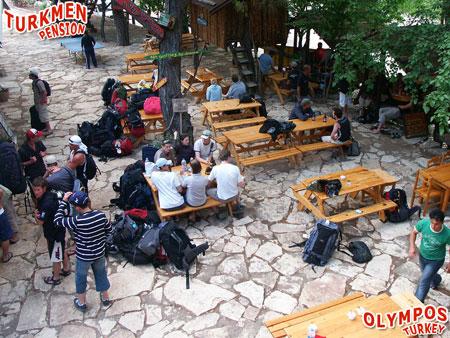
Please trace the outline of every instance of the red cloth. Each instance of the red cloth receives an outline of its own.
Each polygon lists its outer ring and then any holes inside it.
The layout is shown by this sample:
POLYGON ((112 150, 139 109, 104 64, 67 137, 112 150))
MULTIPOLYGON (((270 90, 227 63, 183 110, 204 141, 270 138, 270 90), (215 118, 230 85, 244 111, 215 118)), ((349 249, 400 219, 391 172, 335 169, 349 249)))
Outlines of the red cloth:
POLYGON ((132 217, 136 217, 144 220, 145 219, 146 219, 148 215, 148 211, 144 209, 140 209, 134 208, 135 209, 131 209, 124 212, 125 215, 128 215, 132 217))

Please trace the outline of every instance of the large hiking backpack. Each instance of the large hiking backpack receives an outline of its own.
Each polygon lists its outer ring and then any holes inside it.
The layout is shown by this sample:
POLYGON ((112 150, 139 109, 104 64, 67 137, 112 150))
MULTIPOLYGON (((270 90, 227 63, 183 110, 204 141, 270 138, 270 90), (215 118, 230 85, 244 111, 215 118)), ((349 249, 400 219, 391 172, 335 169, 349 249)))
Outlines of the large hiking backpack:
POLYGON ((14 144, 9 143, 0 141, 0 184, 8 188, 14 194, 20 194, 25 192, 27 187, 25 176, 24 176, 21 162, 17 151, 14 144))
POLYGON ((130 107, 126 113, 127 125, 128 128, 133 136, 137 138, 142 136, 145 135, 145 126, 143 122, 139 112, 137 108, 137 106, 130 106, 130 107))
POLYGON ((122 127, 120 123, 121 118, 120 113, 111 108, 107 108, 97 123, 98 128, 105 130, 109 133, 109 140, 113 140, 117 139, 121 137, 123 133, 122 127))
POLYGON ((137 93, 131 95, 130 100, 130 105, 132 105, 136 106, 138 110, 143 109, 145 100, 149 97, 151 96, 155 96, 157 95, 152 93, 151 89, 147 88, 145 88, 138 90, 137 93))
POLYGON ((46 92, 47 96, 51 96, 51 88, 48 82, 45 80, 39 79, 43 82, 46 92))
POLYGON ((168 222, 161 228, 159 235, 161 243, 170 261, 174 264, 177 269, 185 271, 186 275, 186 288, 189 289, 189 268, 199 254, 205 254, 205 251, 209 248, 208 241, 198 246, 192 243, 185 231, 177 226, 174 222, 168 222))
POLYGON ((393 188, 390 191, 385 193, 385 199, 394 201, 397 205, 397 207, 386 211, 387 217, 390 222, 395 223, 403 222, 409 219, 415 212, 419 211, 419 218, 421 209, 418 205, 411 208, 408 207, 406 193, 403 189, 393 188))
POLYGON ((331 257, 333 253, 339 245, 342 236, 338 225, 327 220, 320 220, 313 229, 305 245, 303 255, 303 260, 308 263, 315 265, 324 266, 331 257))
POLYGON ((102 100, 104 101, 104 105, 107 106, 111 104, 111 99, 114 88, 116 83, 115 79, 111 78, 108 78, 105 83, 103 87, 101 92, 102 100))

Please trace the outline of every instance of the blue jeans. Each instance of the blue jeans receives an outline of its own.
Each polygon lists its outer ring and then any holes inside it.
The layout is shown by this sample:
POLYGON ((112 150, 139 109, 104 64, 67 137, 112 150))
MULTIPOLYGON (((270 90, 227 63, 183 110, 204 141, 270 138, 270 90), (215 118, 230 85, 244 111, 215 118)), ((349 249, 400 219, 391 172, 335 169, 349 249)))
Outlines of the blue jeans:
POLYGON ((105 256, 93 261, 83 261, 77 258, 76 263, 76 274, 75 278, 76 288, 76 294, 82 294, 86 292, 87 284, 87 276, 89 268, 92 267, 92 271, 93 270, 96 288, 96 291, 101 292, 107 291, 111 287, 107 276, 105 256))
POLYGON ((95 50, 93 48, 91 49, 85 49, 86 67, 88 69, 90 69, 90 61, 91 59, 94 66, 95 67, 97 67, 97 62, 95 54, 95 50))
POLYGON ((420 268, 422 272, 415 295, 422 303, 426 297, 430 287, 437 287, 443 278, 438 274, 439 269, 443 266, 445 260, 436 261, 427 259, 420 255, 419 260, 420 264, 420 268))

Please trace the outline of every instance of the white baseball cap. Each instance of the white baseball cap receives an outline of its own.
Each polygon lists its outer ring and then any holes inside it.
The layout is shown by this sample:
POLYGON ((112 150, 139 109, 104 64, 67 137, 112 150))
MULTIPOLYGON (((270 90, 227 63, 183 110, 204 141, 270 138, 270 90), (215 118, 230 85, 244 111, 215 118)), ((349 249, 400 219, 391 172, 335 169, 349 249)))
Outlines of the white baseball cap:
POLYGON ((81 145, 82 143, 82 142, 81 138, 77 135, 74 135, 69 138, 69 144, 74 145, 81 145))
POLYGON ((37 67, 33 67, 29 69, 29 73, 36 76, 37 78, 39 75, 39 69, 37 67))
POLYGON ((161 168, 165 166, 172 166, 173 164, 174 163, 170 160, 165 159, 167 158, 162 158, 162 157, 158 159, 155 164, 158 168, 161 168))
POLYGON ((45 158, 45 164, 48 165, 54 164, 58 162, 57 161, 56 156, 52 155, 47 155, 45 158))

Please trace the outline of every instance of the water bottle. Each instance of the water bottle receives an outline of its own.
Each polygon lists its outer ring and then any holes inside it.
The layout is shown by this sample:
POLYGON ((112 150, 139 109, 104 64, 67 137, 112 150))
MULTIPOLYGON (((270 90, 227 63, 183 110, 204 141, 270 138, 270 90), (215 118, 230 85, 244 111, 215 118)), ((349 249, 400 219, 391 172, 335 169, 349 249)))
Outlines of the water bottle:
POLYGON ((186 161, 184 158, 181 162, 181 166, 182 168, 181 172, 183 175, 186 171, 187 173, 187 168, 186 161))
POLYGON ((145 175, 149 177, 151 173, 151 162, 147 159, 149 158, 146 158, 145 163, 145 175))
POLYGON ((311 324, 308 326, 307 337, 308 338, 314 338, 316 337, 317 327, 315 324, 311 324))
POLYGON ((327 116, 326 112, 325 114, 324 112, 323 122, 326 123, 328 119, 327 116))

